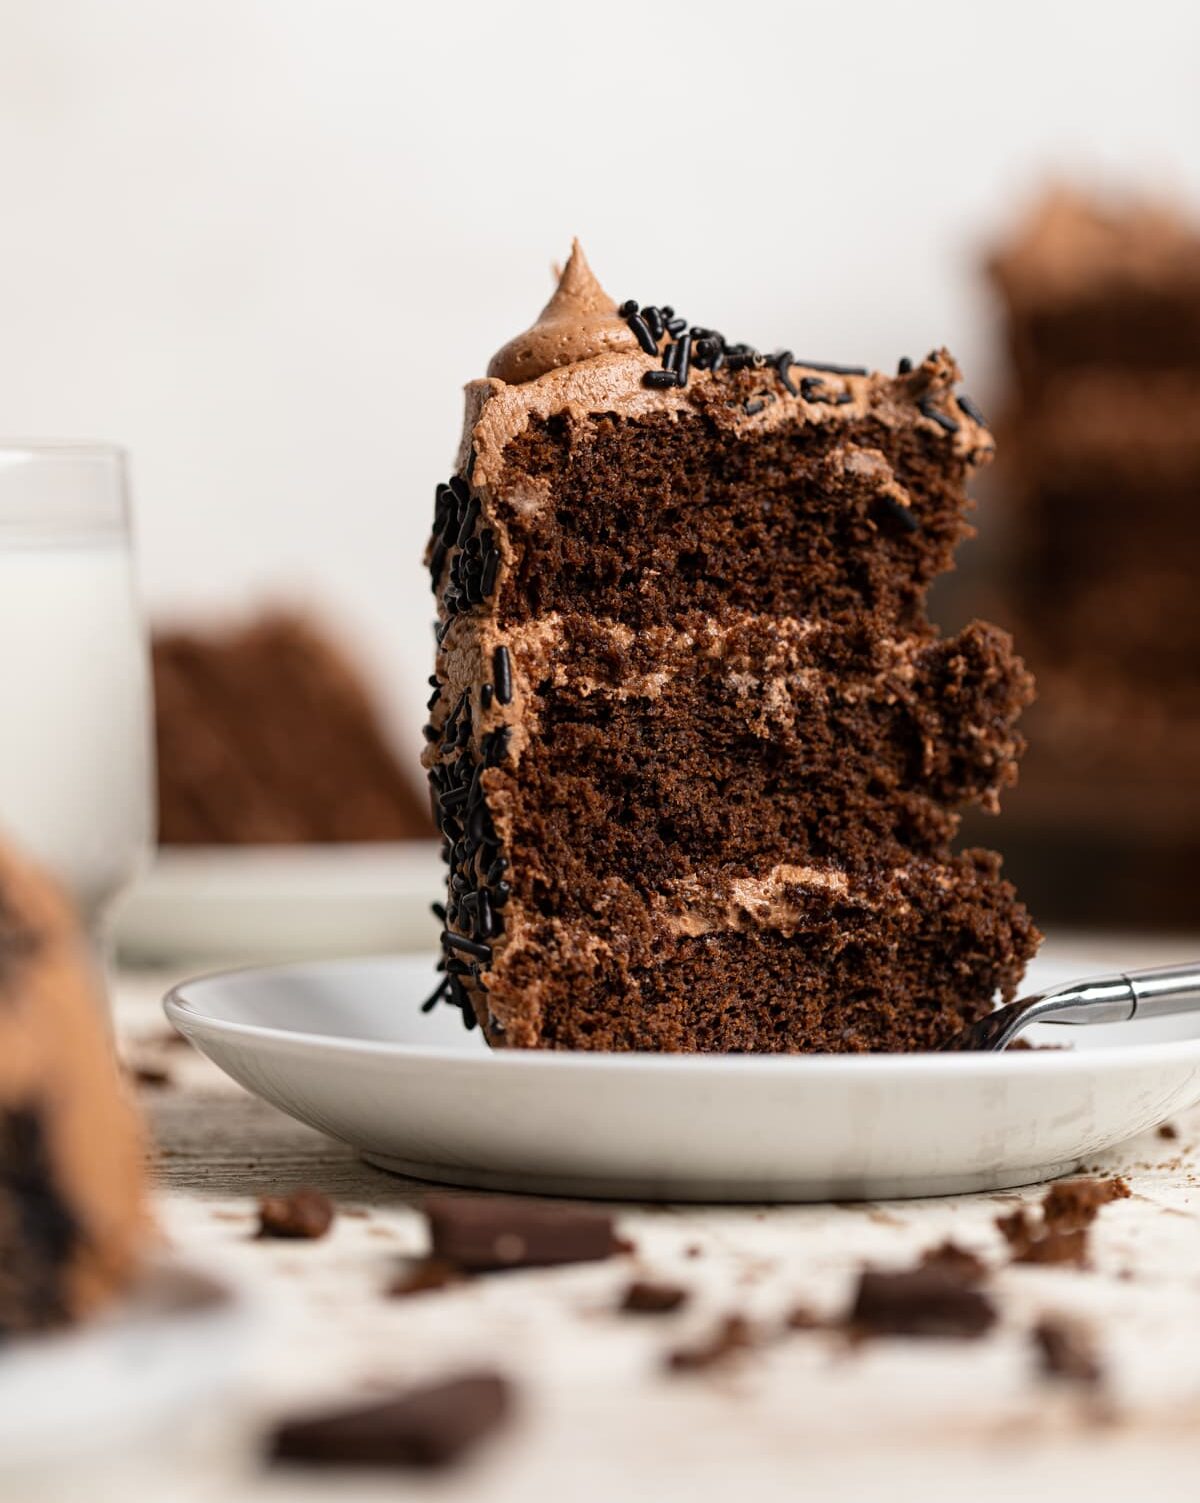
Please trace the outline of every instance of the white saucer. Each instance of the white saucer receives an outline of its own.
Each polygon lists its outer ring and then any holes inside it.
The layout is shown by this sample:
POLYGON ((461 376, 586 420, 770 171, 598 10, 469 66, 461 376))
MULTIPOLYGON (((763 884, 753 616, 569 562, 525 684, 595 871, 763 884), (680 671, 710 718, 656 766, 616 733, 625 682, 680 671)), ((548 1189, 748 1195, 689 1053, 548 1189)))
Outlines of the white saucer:
POLYGON ((117 918, 117 948, 123 960, 145 964, 176 960, 273 960, 428 948, 436 939, 437 926, 430 912, 430 897, 445 885, 437 841, 394 843, 256 847, 250 846, 164 848, 122 905, 117 918))
MULTIPOLYGON (((1040 1040, 1071 1044, 1071 1051, 1019 1051, 987 1056, 675 1056, 491 1051, 444 1005, 423 1016, 418 1005, 434 984, 433 961, 413 956, 342 961, 229 973, 184 983, 165 1000, 169 1018, 198 1048, 241 1084, 291 1115, 360 1149, 371 1162, 407 1175, 459 1185, 579 1196, 720 1201, 803 1200, 924 1196, 1009 1187, 1059 1175, 1200 1101, 1200 1016, 1082 1029, 1043 1024, 1040 1040)), ((1031 967, 1029 990, 1063 978, 1061 964, 1031 967)))

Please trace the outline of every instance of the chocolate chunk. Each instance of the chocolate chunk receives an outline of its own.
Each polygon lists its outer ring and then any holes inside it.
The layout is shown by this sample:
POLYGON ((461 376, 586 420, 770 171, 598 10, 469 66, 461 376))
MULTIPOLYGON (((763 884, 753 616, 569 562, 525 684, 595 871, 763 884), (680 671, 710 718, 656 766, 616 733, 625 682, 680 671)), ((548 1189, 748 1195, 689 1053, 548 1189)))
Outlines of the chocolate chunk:
POLYGON ((454 1264, 438 1259, 430 1258, 415 1262, 403 1270, 389 1287, 388 1294, 392 1297, 407 1297, 452 1287, 466 1282, 467 1275, 454 1264))
POLYGON ((1048 1376, 1091 1387, 1098 1386, 1103 1380, 1103 1370, 1095 1350, 1090 1333, 1081 1322, 1066 1317, 1046 1316, 1041 1319, 1032 1331, 1032 1338, 1040 1359, 1042 1371, 1048 1376))
POLYGON ((785 1325, 787 1329, 795 1331, 812 1331, 826 1329, 829 1323, 806 1306, 798 1305, 790 1310, 785 1319, 785 1325))
POLYGON ((669 1353, 666 1360, 669 1370, 679 1372, 701 1371, 721 1364, 752 1347, 754 1343, 752 1328, 743 1316, 735 1314, 724 1318, 711 1336, 699 1345, 677 1349, 669 1353))
POLYGON ((272 1460, 316 1465, 440 1467, 452 1463, 505 1419, 511 1409, 511 1385, 496 1373, 482 1372, 413 1390, 404 1396, 285 1422, 276 1430, 269 1449, 272 1460))
POLYGON ((429 1222, 432 1255, 474 1272, 508 1268, 547 1266, 605 1259, 617 1251, 611 1216, 585 1208, 565 1207, 505 1198, 435 1195, 426 1198, 424 1209, 429 1222))
POLYGON ((986 1295, 963 1280, 962 1276, 932 1265, 907 1271, 891 1272, 864 1270, 849 1317, 849 1326, 859 1334, 973 1338, 983 1334, 996 1322, 996 1310, 986 1295))
POLYGON ((335 1211, 333 1203, 326 1195, 314 1189, 302 1188, 286 1196, 263 1196, 259 1202, 259 1236, 263 1238, 306 1239, 317 1239, 325 1235, 334 1221, 335 1211))
POLYGON ((623 1312, 649 1314, 663 1314, 679 1310, 689 1299, 688 1291, 682 1286, 670 1283, 645 1280, 636 1280, 627 1287, 619 1307, 623 1312))
POLYGON ((130 1072, 136 1085, 143 1088, 158 1089, 167 1087, 172 1084, 172 1078, 170 1072, 163 1066, 146 1063, 138 1063, 130 1066, 130 1072))

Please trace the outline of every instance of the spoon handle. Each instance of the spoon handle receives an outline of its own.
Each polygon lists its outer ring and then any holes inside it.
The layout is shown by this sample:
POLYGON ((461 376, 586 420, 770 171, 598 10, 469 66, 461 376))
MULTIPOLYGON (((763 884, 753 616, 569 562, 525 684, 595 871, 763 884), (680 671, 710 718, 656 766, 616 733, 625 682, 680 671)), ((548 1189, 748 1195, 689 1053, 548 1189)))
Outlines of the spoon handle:
POLYGON ((1187 963, 1127 972, 1123 978, 1129 985, 1133 996, 1135 1017, 1162 1017, 1188 1012, 1200 1007, 1200 962, 1187 963))
POLYGON ((1022 1014, 1022 1027, 1035 1020, 1078 1025, 1127 1021, 1135 1017, 1162 1017, 1200 1009, 1200 961, 1106 975, 1051 988, 1028 1000, 1022 1014))

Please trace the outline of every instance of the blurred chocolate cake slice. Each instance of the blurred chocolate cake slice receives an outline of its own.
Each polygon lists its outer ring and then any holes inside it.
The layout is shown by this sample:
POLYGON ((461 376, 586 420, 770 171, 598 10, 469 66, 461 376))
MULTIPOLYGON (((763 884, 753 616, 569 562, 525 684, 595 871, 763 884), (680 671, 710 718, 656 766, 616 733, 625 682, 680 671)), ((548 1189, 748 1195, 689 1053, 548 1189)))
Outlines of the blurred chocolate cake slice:
POLYGON ((143 1145, 134 1110, 122 1093, 104 1022, 104 1003, 75 917, 58 890, 5 847, 0 845, 0 1338, 62 1324, 91 1313, 125 1286, 134 1274, 149 1231, 143 1196, 143 1145))
POLYGON ((997 486, 1003 493, 1009 535, 997 568, 1005 618, 1013 622, 1042 688, 1029 725, 1032 749, 1008 823, 1012 865, 1046 914, 1071 922, 1101 921, 1185 926, 1200 916, 1193 874, 1200 855, 1200 594, 1196 590, 1193 541, 1200 499, 1200 230, 1171 208, 1135 200, 1105 202, 1058 189, 1040 202, 992 260, 991 273, 1003 300, 1010 356, 1010 388, 997 486))
POLYGON ((663 307, 609 301, 576 248, 540 320, 493 358, 487 379, 470 384, 458 473, 438 489, 429 561, 439 604, 437 671, 425 752, 449 868, 440 992, 496 1045, 543 1048, 742 1051, 858 1051, 933 1048, 1013 990, 1038 936, 991 853, 951 849, 963 806, 995 807, 1023 745, 1014 725, 1032 687, 1005 634, 978 622, 947 641, 926 620, 925 593, 967 531, 965 481, 993 445, 944 351, 891 377, 737 345, 663 307))
POLYGON ((308 619, 287 612, 271 612, 243 626, 206 633, 175 631, 156 634, 153 645, 159 787, 159 837, 165 845, 315 843, 420 839, 433 834, 425 802, 393 752, 365 684, 348 656, 308 619))

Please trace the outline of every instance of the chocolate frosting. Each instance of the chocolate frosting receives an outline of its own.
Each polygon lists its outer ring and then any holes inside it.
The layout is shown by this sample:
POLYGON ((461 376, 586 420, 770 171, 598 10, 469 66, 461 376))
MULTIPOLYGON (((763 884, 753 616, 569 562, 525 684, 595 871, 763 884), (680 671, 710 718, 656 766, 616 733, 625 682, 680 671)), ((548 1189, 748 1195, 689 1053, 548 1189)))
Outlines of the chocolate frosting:
POLYGON ((1148 199, 1095 199, 1062 187, 1049 190, 1030 211, 1007 245, 992 255, 989 266, 992 276, 1010 302, 1031 306, 1077 301, 1081 296, 1122 289, 1154 289, 1175 280, 1194 287, 1200 282, 1200 232, 1171 206, 1148 199))
POLYGON ((626 322, 618 315, 617 306, 599 284, 584 255, 577 238, 554 293, 531 328, 511 340, 500 349, 489 363, 487 375, 513 385, 530 381, 554 369, 571 365, 605 353, 635 351, 638 342, 626 322))

